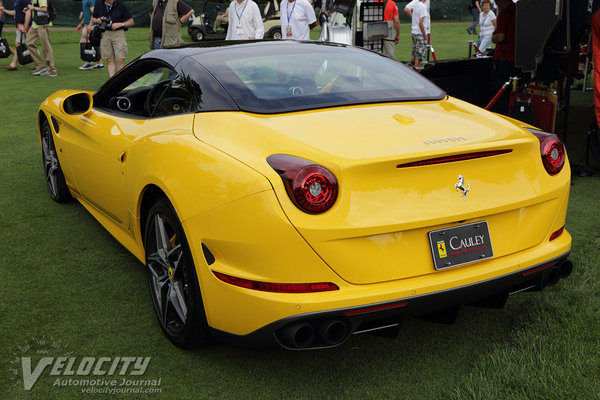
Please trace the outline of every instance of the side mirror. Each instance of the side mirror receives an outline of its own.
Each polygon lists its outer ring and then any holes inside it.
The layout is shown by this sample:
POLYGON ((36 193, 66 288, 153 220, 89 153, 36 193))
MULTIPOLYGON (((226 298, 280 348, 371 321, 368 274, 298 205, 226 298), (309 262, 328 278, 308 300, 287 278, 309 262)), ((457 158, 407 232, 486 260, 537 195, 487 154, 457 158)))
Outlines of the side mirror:
POLYGON ((90 93, 86 92, 79 92, 68 96, 62 101, 61 106, 63 112, 70 115, 82 115, 87 113, 91 110, 93 101, 90 93))

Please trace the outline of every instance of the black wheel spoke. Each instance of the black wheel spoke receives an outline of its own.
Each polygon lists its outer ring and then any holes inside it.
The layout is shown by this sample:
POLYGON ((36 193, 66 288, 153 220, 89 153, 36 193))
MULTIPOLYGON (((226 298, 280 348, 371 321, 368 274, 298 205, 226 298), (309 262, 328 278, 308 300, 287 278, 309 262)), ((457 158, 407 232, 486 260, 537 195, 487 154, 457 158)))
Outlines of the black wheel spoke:
POLYGON ((171 247, 166 230, 165 224, 163 218, 159 214, 155 214, 155 226, 156 244, 157 252, 161 258, 163 258, 165 265, 169 265, 167 257, 167 254, 171 247))
POLYGON ((43 152, 44 160, 46 166, 50 164, 51 163, 50 158, 51 158, 50 153, 48 147, 48 138, 46 137, 42 139, 42 148, 43 152))
POLYGON ((183 291, 180 282, 173 282, 169 291, 170 297, 170 302, 182 323, 185 323, 187 316, 187 308, 183 291))
POLYGON ((55 197, 58 192, 58 168, 59 164, 54 151, 50 136, 51 132, 45 128, 44 133, 42 140, 42 147, 44 163, 44 168, 46 172, 46 180, 52 197, 55 197))
POLYGON ((168 267, 164 265, 162 259, 156 255, 149 255, 148 258, 148 267, 154 279, 155 279, 159 282, 162 282, 168 280, 168 267))
POLYGON ((174 276, 176 276, 177 272, 183 256, 183 252, 181 248, 181 245, 176 245, 172 250, 167 253, 167 260, 169 261, 169 265, 172 267, 173 275, 174 276))

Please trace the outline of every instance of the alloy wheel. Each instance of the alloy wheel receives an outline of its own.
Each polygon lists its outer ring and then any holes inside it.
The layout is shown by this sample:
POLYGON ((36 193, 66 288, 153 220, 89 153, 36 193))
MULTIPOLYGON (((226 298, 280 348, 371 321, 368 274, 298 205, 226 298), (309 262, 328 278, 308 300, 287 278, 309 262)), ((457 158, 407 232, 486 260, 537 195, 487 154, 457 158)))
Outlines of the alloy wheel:
POLYGON ((56 198, 58 191, 58 171, 59 165, 49 125, 44 123, 42 134, 42 153, 46 180, 50 195, 53 199, 56 198))
POLYGON ((53 137, 53 133, 51 129, 48 121, 44 121, 41 126, 40 131, 40 135, 42 151, 42 156, 45 178, 50 196, 55 202, 67 202, 73 199, 72 198, 66 183, 65 179, 58 157, 53 137))
POLYGON ((188 311, 189 285, 186 278, 184 268, 185 259, 183 250, 173 226, 169 222, 165 215, 156 212, 153 217, 153 221, 149 231, 149 245, 147 263, 151 277, 150 285, 157 309, 157 314, 164 328, 175 334, 181 333, 187 321, 188 311))

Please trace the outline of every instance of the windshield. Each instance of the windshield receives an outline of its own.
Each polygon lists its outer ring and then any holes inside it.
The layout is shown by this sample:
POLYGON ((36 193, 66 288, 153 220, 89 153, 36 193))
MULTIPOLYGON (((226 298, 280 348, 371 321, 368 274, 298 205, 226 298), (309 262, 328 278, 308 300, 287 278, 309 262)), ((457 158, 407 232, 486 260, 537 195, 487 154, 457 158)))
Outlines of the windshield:
POLYGON ((203 64, 221 83, 241 109, 252 112, 267 113, 285 112, 317 108, 369 103, 441 99, 446 95, 441 89, 400 63, 372 52, 350 47, 320 45, 305 43, 293 43, 284 45, 233 47, 218 57, 210 57, 210 53, 197 55, 196 59, 203 64))

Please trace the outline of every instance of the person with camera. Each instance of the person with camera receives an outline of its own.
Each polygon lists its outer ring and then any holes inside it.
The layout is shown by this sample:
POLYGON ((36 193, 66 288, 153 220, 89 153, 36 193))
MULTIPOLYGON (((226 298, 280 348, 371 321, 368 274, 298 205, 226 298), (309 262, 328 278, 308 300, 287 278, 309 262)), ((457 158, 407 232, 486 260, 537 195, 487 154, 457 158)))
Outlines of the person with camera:
POLYGON ((181 0, 154 0, 151 12, 150 45, 151 50, 162 48, 171 48, 185 44, 181 35, 181 25, 185 23, 191 16, 195 12, 192 8, 181 0))
MULTIPOLYGON (((81 31, 80 46, 82 46, 89 42, 89 34, 93 26, 91 19, 95 4, 95 0, 82 0, 82 10, 79 15, 79 19, 80 21, 76 29, 78 32, 81 31)), ((104 67, 101 58, 95 65, 91 62, 87 62, 83 65, 78 68, 81 70, 100 69, 104 67)))
POLYGON ((125 32, 126 30, 134 25, 133 19, 129 10, 123 1, 119 0, 96 0, 93 12, 92 23, 99 25, 99 29, 103 31, 100 46, 100 51, 102 55, 106 60, 109 76, 112 77, 116 72, 124 67, 128 51, 125 32))
POLYGON ((48 17, 49 10, 47 0, 34 0, 28 6, 28 11, 25 20, 27 25, 31 17, 34 19, 26 39, 26 46, 30 53, 35 64, 35 68, 32 74, 44 77, 57 77, 57 71, 55 67, 49 32, 49 28, 52 24, 48 17), (35 43, 39 39, 45 59, 43 61, 35 43))
MULTIPOLYGON (((25 18, 28 5, 31 4, 31 0, 14 0, 13 6, 14 10, 9 10, 5 8, 0 4, 0 11, 15 18, 16 28, 15 49, 13 55, 13 59, 11 63, 3 68, 10 71, 16 71, 17 69, 18 55, 16 49, 21 46, 25 46, 25 40, 27 32, 29 29, 29 24, 25 25, 25 18)), ((12 48, 10 52, 13 52, 12 48)))

